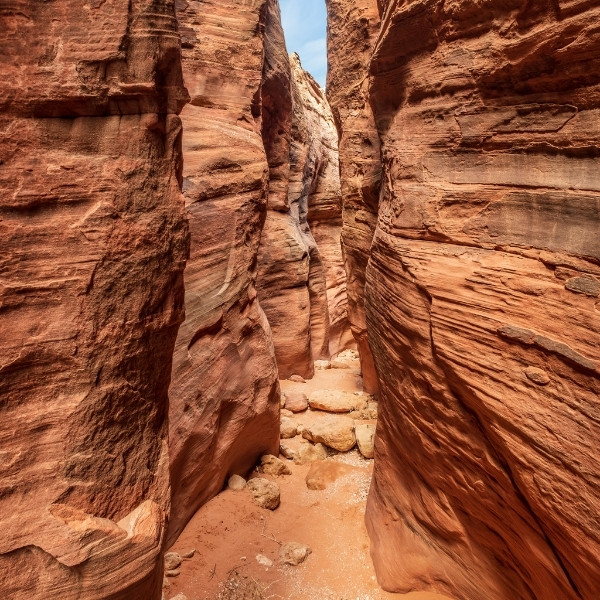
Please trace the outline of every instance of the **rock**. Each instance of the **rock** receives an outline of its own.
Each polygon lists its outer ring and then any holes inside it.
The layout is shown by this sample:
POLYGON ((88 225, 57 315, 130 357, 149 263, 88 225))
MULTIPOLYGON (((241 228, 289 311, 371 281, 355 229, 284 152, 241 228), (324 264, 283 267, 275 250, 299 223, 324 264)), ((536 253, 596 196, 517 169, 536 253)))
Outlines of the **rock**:
POLYGON ((323 359, 352 341, 347 315, 346 278, 339 241, 341 213, 341 200, 336 129, 332 113, 323 91, 308 73, 303 70, 297 54, 271 63, 268 75, 270 100, 264 100, 280 125, 273 129, 275 143, 266 148, 272 172, 277 174, 276 191, 274 199, 269 189, 269 207, 262 235, 259 257, 258 290, 259 299, 271 325, 280 377, 298 381, 294 374, 306 379, 314 377, 314 359, 323 359), (289 167, 286 173, 282 165, 289 167))
POLYGON ((364 389, 369 392, 376 392, 378 384, 368 338, 365 309, 365 280, 371 245, 378 219, 378 206, 381 181, 380 139, 369 100, 369 70, 373 47, 380 32, 379 4, 383 8, 383 3, 372 0, 336 0, 327 3, 328 19, 328 73, 327 94, 340 134, 339 159, 342 176, 341 187, 344 200, 343 227, 345 265, 350 276, 347 284, 348 316, 360 355, 364 389))
POLYGON ((283 456, 287 459, 293 460, 296 454, 296 451, 288 445, 283 443, 281 444, 280 445, 280 454, 283 456))
POLYGON ((295 415, 296 414, 291 411, 286 409, 281 409, 280 411, 280 415, 281 417, 285 416, 286 417, 293 418, 295 415))
POLYGON ((296 374, 289 376, 289 380, 293 382, 301 383, 305 383, 307 381, 301 376, 296 374))
POLYGON ((325 411, 335 413, 346 413, 366 406, 365 400, 361 397, 356 395, 351 392, 345 392, 337 390, 317 390, 309 394, 308 401, 311 409, 325 411))
POLYGON ((164 574, 165 576, 166 577, 171 578, 178 577, 180 574, 180 569, 173 569, 171 570, 165 570, 164 574))
POLYGON ((182 563, 182 556, 175 552, 167 552, 164 557, 164 567, 166 571, 174 570, 179 568, 182 563))
POLYGON ((355 434, 359 451, 365 458, 370 459, 374 458, 374 438, 376 427, 376 425, 371 423, 363 423, 361 424, 355 423, 355 434))
POLYGON ((171 600, 188 600, 186 596, 182 593, 180 593, 170 599, 171 600))
POLYGON ((295 542, 289 542, 282 545, 280 549, 280 559, 282 563, 287 565, 296 566, 304 562, 306 559, 312 552, 311 547, 295 542))
POLYGON ((293 413, 298 413, 307 410, 308 406, 308 401, 307 397, 304 393, 300 392, 289 392, 286 396, 286 408, 293 413))
POLYGON ((246 486, 246 480, 238 474, 234 474, 229 477, 228 482, 228 489, 235 491, 239 491, 243 490, 246 486))
POLYGON ((317 461, 312 463, 305 480, 308 489, 315 490, 324 490, 330 485, 334 483, 342 477, 355 472, 356 468, 346 464, 332 461, 317 461))
POLYGON ((329 415, 310 425, 305 429, 302 435, 306 439, 315 443, 322 443, 327 446, 341 452, 349 451, 355 444, 356 440, 354 432, 354 424, 352 420, 344 416, 337 416, 329 415))
POLYGON ((289 439, 295 437, 297 434, 298 424, 294 421, 288 417, 282 417, 281 420, 280 435, 281 439, 289 439))
POLYGON ((281 393, 280 400, 280 408, 284 408, 286 404, 286 395, 282 394, 281 393))
POLYGON ((46 3, 8 2, 0 10, 0 52, 2 69, 0 96, 0 367, 2 492, 0 496, 0 598, 151 598, 161 586, 163 532, 170 511, 168 449, 168 391, 175 339, 183 317, 183 275, 187 253, 187 221, 181 195, 181 122, 178 114, 187 100, 182 78, 178 29, 172 0, 157 0, 152 3, 99 3, 76 6, 64 0, 46 3))
POLYGON ((280 505, 280 491, 279 487, 276 483, 263 478, 257 478, 248 480, 247 487, 250 491, 254 503, 263 508, 270 510, 274 510, 280 505))
POLYGON ((307 441, 303 441, 299 446, 294 455, 293 459, 295 464, 299 464, 300 465, 309 463, 327 458, 327 451, 325 446, 321 443, 313 444, 307 441))
POLYGON ((289 475, 293 473, 288 466, 282 461, 278 458, 272 455, 265 455, 261 457, 261 464, 260 469, 262 473, 274 476, 289 475))
POLYGON ((186 560, 192 559, 194 556, 196 551, 195 549, 191 549, 189 550, 181 553, 182 558, 186 560))
MULTIPOLYGON (((165 577, 163 575, 163 580, 162 589, 168 591, 170 588, 170 584, 169 580, 165 577)), ((163 596, 164 598, 164 595, 163 596)))
POLYGON ((173 544, 188 521, 205 502, 220 492, 228 473, 249 471, 260 454, 277 452, 279 441, 279 421, 280 389, 270 327, 257 300, 256 264, 269 184, 265 176, 270 164, 265 152, 275 137, 267 90, 268 64, 286 51, 273 0, 251 3, 241 11, 236 0, 208 0, 200 2, 176 2, 182 45, 184 79, 192 101, 181 113, 183 128, 183 173, 185 204, 190 240, 189 257, 185 274, 185 297, 156 296, 156 302, 174 302, 187 317, 179 331, 173 360, 169 413, 172 498, 167 545, 173 544), (216 24, 228 22, 227 32, 216 24), (263 127, 252 126, 257 118, 263 127))
POLYGON ((259 555, 256 555, 256 560, 258 564, 267 568, 272 567, 274 562, 267 557, 261 554, 257 554, 259 555))
POLYGON ((331 368, 331 362, 328 360, 318 360, 314 362, 315 371, 316 370, 326 370, 331 368))
POLYGON ((331 361, 331 368, 334 369, 349 369, 353 366, 352 362, 345 360, 335 359, 331 361))
POLYGON ((329 18, 328 94, 340 132, 340 156, 344 202, 343 246, 348 272, 349 317, 360 349, 365 386, 371 374, 379 374, 381 415, 377 441, 378 456, 365 515, 378 582, 386 589, 402 592, 436 589, 453 598, 592 600, 600 588, 600 557, 598 477, 600 426, 595 416, 599 389, 600 322, 597 301, 600 256, 598 160, 594 153, 600 134, 600 98, 591 92, 588 81, 600 77, 595 24, 600 17, 599 3, 571 2, 555 12, 543 10, 542 3, 480 3, 419 1, 332 0, 327 3, 329 18), (528 370, 533 365, 542 365, 551 383, 542 374, 528 370), (365 364, 368 340, 374 369, 365 364), (398 569, 398 555, 412 558, 398 569))
POLYGON ((525 374, 529 380, 538 385, 544 386, 548 384, 551 380, 547 372, 541 369, 534 367, 527 367, 525 370, 525 374))

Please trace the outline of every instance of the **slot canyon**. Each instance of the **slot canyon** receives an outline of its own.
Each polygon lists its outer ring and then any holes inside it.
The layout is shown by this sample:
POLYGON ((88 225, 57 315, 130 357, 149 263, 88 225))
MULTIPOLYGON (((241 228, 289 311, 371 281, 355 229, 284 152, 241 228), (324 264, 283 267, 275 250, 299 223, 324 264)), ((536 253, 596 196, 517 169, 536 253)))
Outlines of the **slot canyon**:
POLYGON ((87 0, 76 6, 61 0, 2 0, 0 9, 0 600, 598 600, 600 596, 600 3, 596 0, 326 0, 328 83, 324 90, 286 43, 279 0, 87 0))

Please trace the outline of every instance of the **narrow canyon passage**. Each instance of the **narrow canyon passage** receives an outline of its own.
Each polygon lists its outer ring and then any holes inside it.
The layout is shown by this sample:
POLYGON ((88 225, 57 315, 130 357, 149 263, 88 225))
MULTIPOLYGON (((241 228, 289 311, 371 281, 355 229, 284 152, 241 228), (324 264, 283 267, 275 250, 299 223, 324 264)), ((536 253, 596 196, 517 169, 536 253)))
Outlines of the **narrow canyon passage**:
POLYGON ((399 595, 387 593, 378 586, 369 553, 369 543, 364 522, 365 507, 372 474, 372 453, 372 438, 377 406, 372 397, 362 391, 359 362, 354 351, 344 352, 335 361, 318 361, 314 378, 304 382, 281 380, 283 403, 294 410, 282 408, 280 462, 274 460, 258 465, 250 474, 251 478, 269 479, 279 488, 280 504, 274 511, 254 502, 250 491, 239 478, 232 478, 229 488, 203 506, 186 527, 166 558, 166 567, 179 566, 166 573, 164 592, 167 599, 182 594, 190 600, 280 599, 293 600, 390 600, 394 598, 410 600, 445 600, 441 595, 422 593, 399 595), (339 448, 352 444, 352 448, 345 452, 309 442, 314 433, 339 448), (303 549, 298 556, 284 554, 291 542, 303 549), (359 446, 346 439, 351 436, 354 425, 359 446))
POLYGON ((595 0, 280 0, 260 0, 85 0, 76 10, 65 0, 0 2, 0 560, 0 599, 15 600, 383 600, 598 600, 600 593, 600 4, 595 0), (319 34, 288 48, 282 26, 308 25, 320 14, 319 34), (327 55, 313 75, 304 69, 326 45, 327 55))

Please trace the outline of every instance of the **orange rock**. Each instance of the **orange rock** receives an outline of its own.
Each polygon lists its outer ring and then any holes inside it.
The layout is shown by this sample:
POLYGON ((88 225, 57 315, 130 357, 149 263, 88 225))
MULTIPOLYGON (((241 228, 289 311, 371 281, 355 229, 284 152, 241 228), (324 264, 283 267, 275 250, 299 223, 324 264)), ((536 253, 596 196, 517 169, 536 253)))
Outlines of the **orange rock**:
POLYGON ((264 133, 270 129, 271 109, 256 102, 256 98, 268 96, 267 66, 275 59, 278 48, 285 54, 276 0, 241 4, 233 1, 209 0, 200 3, 182 2, 178 14, 182 36, 184 81, 193 99, 183 112, 184 187, 191 239, 190 256, 185 274, 186 319, 180 330, 176 346, 170 396, 170 425, 172 493, 172 511, 168 541, 171 545, 196 509, 222 489, 228 473, 247 473, 261 454, 277 452, 279 445, 279 410, 280 394, 269 326, 257 299, 255 264, 266 207, 268 163, 264 133))
POLYGON ((167 430, 168 389, 174 340, 184 315, 182 274, 188 249, 180 182, 181 122, 177 115, 186 99, 181 77, 179 40, 173 1, 70 3, 60 0, 49 2, 4 2, 0 11, 0 47, 2 82, 0 93, 0 381, 2 477, 0 499, 0 598, 29 599, 160 598, 162 581, 161 551, 169 505, 167 430))
MULTIPOLYGON (((365 293, 366 327, 380 384, 379 428, 375 448, 375 472, 366 513, 378 579, 390 591, 435 590, 460 598, 594 599, 600 588, 599 494, 600 428, 594 414, 600 387, 600 316, 596 304, 599 256, 600 190, 597 165, 600 101, 592 83, 600 75, 599 40, 594 24, 600 18, 600 6, 587 2, 562 3, 547 11, 543 2, 469 2, 379 1, 381 27, 373 44, 377 16, 368 15, 364 0, 330 0, 330 99, 335 110, 362 110, 346 101, 359 95, 349 91, 348 53, 362 26, 364 54, 372 48, 368 97, 381 144, 382 185, 373 242, 367 246, 367 229, 373 230, 373 217, 350 194, 343 238, 350 276, 349 294, 353 327, 357 331, 357 285, 367 257, 365 293)), ((338 121, 342 139, 360 139, 353 121, 340 111, 338 121)), ((356 181, 344 168, 348 145, 341 143, 343 189, 356 181)))

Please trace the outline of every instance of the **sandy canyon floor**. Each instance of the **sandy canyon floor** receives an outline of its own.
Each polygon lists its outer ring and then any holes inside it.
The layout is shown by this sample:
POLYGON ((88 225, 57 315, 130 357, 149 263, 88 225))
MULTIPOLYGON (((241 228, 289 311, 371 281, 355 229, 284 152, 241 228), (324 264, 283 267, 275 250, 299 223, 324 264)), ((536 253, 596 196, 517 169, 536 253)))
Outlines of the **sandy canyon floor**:
MULTIPOLYGON (((293 474, 273 478, 280 486, 281 504, 274 512, 255 506, 247 489, 239 491, 225 490, 201 509, 191 521, 171 550, 183 554, 196 550, 192 558, 183 561, 178 577, 169 577, 164 593, 166 599, 209 600, 382 600, 386 599, 443 600, 443 596, 425 593, 402 595, 387 593, 379 588, 369 554, 369 542, 364 522, 365 505, 374 464, 361 456, 356 448, 350 452, 331 455, 325 461, 338 478, 324 490, 308 490, 305 480, 311 464, 299 465, 286 461, 293 474), (302 564, 296 566, 282 565, 279 555, 281 544, 296 542, 310 546, 312 552, 302 564)), ((318 370, 313 379, 304 383, 281 381, 282 392, 301 391, 307 394, 314 390, 326 389, 361 393, 361 381, 355 363, 344 369, 318 370)), ((293 417, 304 425, 316 416, 309 411, 293 417)))

